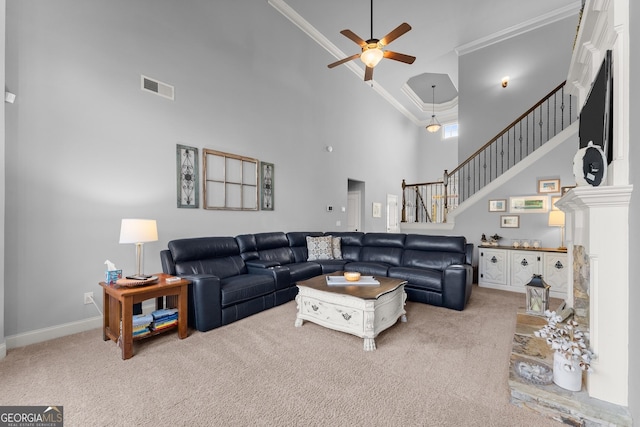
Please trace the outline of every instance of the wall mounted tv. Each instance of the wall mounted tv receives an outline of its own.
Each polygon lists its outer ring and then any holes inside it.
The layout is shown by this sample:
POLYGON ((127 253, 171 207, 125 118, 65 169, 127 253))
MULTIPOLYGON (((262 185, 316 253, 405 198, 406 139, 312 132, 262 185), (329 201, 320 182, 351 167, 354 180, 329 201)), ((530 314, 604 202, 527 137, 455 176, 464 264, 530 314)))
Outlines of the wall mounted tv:
POLYGON ((593 83, 589 94, 579 115, 579 136, 580 148, 586 147, 591 140, 594 145, 600 146, 607 158, 607 163, 611 163, 613 156, 613 146, 612 142, 613 128, 613 86, 612 63, 612 51, 608 50, 597 75, 593 83))

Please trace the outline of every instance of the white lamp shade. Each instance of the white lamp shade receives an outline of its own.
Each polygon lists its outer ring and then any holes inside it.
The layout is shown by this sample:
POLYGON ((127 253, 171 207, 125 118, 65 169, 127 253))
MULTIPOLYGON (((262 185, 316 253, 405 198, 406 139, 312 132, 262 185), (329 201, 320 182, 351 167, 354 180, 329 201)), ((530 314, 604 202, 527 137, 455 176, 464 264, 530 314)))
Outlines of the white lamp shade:
POLYGON ((142 219, 122 219, 121 226, 120 239, 119 244, 131 244, 158 241, 157 225, 156 220, 142 219))
POLYGON ((563 211, 559 210, 552 210, 549 214, 548 222, 548 226, 554 226, 563 227, 565 224, 565 214, 563 211))

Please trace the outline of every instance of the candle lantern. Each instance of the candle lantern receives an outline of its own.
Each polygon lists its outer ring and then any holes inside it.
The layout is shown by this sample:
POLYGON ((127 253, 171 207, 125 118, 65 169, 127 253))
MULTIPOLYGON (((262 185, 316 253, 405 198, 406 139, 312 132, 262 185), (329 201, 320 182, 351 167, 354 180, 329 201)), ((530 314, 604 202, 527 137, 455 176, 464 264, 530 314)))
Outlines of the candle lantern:
POLYGON ((529 314, 544 316, 547 309, 548 311, 549 301, 549 294, 550 286, 543 280, 542 275, 534 274, 530 282, 525 285, 526 295, 526 313, 529 314))

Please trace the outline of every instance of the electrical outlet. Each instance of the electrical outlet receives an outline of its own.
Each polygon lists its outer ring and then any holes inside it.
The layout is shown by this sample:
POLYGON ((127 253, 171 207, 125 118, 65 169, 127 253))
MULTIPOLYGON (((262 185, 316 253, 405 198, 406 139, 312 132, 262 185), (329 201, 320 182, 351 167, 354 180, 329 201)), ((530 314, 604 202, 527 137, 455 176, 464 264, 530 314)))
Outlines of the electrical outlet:
POLYGON ((94 296, 93 292, 87 292, 85 293, 84 294, 84 303, 85 305, 90 304, 92 304, 92 300, 94 296))

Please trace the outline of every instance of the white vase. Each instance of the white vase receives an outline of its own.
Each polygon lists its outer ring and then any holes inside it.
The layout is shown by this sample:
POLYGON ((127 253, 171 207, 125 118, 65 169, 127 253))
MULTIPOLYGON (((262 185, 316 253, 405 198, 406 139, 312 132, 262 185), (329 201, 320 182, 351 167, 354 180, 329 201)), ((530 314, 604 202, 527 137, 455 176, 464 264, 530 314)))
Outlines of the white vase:
POLYGON ((553 378, 553 382, 557 385, 565 389, 572 391, 580 391, 582 387, 582 371, 577 361, 569 361, 559 352, 554 352, 553 378), (571 363, 575 366, 573 371, 568 371, 565 367, 565 365, 571 363))

